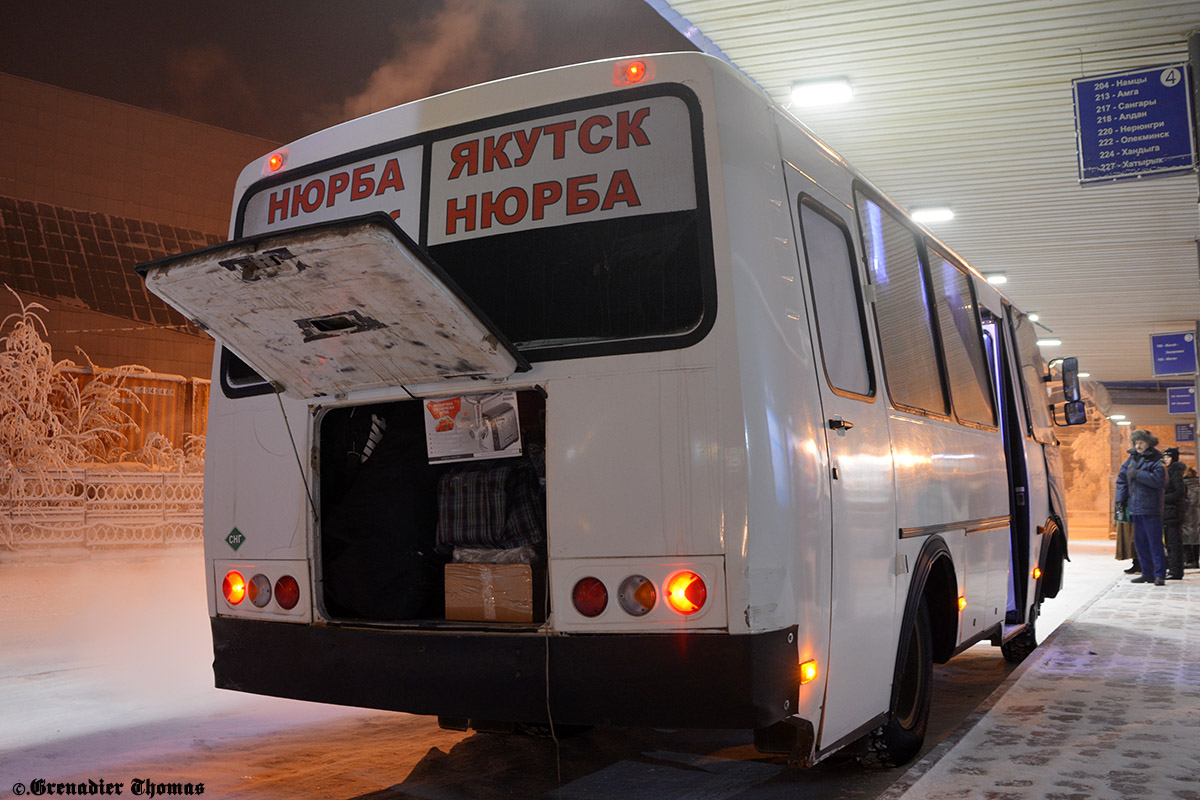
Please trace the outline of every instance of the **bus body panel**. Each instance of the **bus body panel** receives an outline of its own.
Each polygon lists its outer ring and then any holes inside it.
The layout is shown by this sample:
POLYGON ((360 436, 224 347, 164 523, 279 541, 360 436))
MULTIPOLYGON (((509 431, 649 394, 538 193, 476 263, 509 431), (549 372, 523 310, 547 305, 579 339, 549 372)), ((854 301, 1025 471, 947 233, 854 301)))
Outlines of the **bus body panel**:
MULTIPOLYGON (((742 443, 738 456, 745 459, 746 512, 743 518, 726 517, 726 557, 743 559, 740 574, 728 568, 729 582, 739 581, 745 586, 749 605, 743 610, 751 631, 778 629, 792 619, 798 623, 797 662, 816 661, 819 676, 801 687, 795 715, 819 724, 828 673, 831 523, 828 460, 812 344, 809 336, 804 288, 799 275, 790 210, 779 151, 774 112, 757 92, 747 91, 744 77, 729 71, 716 72, 723 214, 714 214, 716 243, 722 242, 720 226, 727 225, 728 245, 718 248, 718 264, 728 260, 721 313, 732 312, 737 348, 726 362, 737 367, 740 385, 738 437, 742 443)), ((740 610, 730 607, 731 621, 740 610)))
POLYGON ((892 632, 895 624, 896 546, 892 456, 873 323, 864 313, 858 322, 820 316, 823 310, 814 307, 813 274, 842 266, 811 255, 822 252, 804 238, 816 234, 801 224, 801 203, 841 228, 849 251, 845 254, 857 285, 863 285, 854 214, 850 203, 852 175, 786 119, 778 119, 778 130, 794 234, 799 279, 806 308, 810 344, 814 352, 814 379, 820 393, 820 430, 815 446, 826 454, 824 480, 830 488, 831 568, 830 639, 823 715, 818 735, 818 747, 826 747, 845 738, 888 706, 895 653, 892 632), (828 338, 839 332, 867 334, 867 364, 873 394, 863 395, 839 390, 830 380, 827 359, 846 357, 825 355, 819 324, 828 338))

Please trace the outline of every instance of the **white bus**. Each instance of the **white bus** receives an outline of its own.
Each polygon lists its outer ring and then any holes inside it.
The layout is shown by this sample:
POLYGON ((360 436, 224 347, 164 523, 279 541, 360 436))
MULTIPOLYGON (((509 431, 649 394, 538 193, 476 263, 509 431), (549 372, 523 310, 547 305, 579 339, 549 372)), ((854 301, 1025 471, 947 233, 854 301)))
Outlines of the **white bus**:
MULTIPOLYGON (((695 52, 585 63, 476 86, 391 108, 308 136, 245 168, 237 183, 229 243, 139 266, 149 286, 217 339, 205 475, 205 555, 218 687, 284 697, 434 715, 448 728, 595 724, 754 729, 758 747, 808 765, 846 747, 875 763, 900 764, 918 752, 928 718, 932 666, 985 639, 1016 660, 1032 650, 1039 604, 1059 591, 1067 546, 1057 442, 1033 324, 976 273, 728 63, 695 52)), ((1078 382, 1065 368, 1066 415, 1079 421, 1078 382)))

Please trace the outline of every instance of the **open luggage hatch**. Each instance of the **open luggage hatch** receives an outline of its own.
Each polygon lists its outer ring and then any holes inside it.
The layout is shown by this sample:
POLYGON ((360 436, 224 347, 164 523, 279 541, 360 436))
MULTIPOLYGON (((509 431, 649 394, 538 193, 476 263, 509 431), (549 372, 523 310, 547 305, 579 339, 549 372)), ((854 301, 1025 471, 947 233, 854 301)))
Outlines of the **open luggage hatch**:
POLYGON ((529 368, 528 362, 438 265, 386 215, 378 214, 249 237, 136 266, 151 291, 207 331, 290 397, 309 398, 373 388, 428 383, 459 378, 502 378, 529 368))

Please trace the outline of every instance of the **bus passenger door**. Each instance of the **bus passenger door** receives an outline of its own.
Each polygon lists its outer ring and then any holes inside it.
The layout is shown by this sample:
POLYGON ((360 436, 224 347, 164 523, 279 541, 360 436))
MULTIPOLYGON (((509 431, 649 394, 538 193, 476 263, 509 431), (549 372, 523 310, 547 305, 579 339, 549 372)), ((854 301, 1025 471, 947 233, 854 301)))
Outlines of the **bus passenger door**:
POLYGON ((892 461, 885 401, 877 381, 860 275, 852 236, 853 210, 794 169, 788 169, 787 182, 797 229, 816 363, 824 368, 815 377, 820 386, 832 503, 831 625, 825 701, 817 747, 825 749, 862 732, 863 725, 888 709, 894 665, 897 536, 892 461))

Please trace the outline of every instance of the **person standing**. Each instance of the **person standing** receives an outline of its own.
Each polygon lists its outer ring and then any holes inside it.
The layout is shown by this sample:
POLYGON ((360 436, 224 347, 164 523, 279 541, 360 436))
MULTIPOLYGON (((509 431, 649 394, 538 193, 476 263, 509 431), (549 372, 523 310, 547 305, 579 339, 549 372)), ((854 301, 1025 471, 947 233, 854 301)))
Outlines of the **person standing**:
POLYGON ((1181 526, 1185 518, 1188 489, 1184 481, 1186 467, 1178 461, 1179 449, 1173 447, 1164 449, 1162 462, 1167 472, 1167 480, 1164 490, 1163 526, 1165 537, 1167 564, 1166 580, 1182 580, 1184 576, 1184 558, 1181 526))
POLYGON ((1200 479, 1195 468, 1187 467, 1184 477, 1184 483, 1188 490, 1188 496, 1186 502, 1186 510, 1182 527, 1182 537, 1184 553, 1184 569, 1193 569, 1200 568, 1200 479))
POLYGON ((1142 574, 1132 579, 1132 583, 1153 583, 1159 586, 1165 585, 1166 568, 1163 541, 1162 517, 1164 504, 1164 487, 1168 476, 1161 462, 1161 455, 1156 447, 1159 440, 1148 431, 1139 429, 1131 433, 1132 448, 1117 477, 1116 486, 1116 503, 1118 515, 1128 512, 1133 520, 1135 536, 1135 545, 1142 574))

